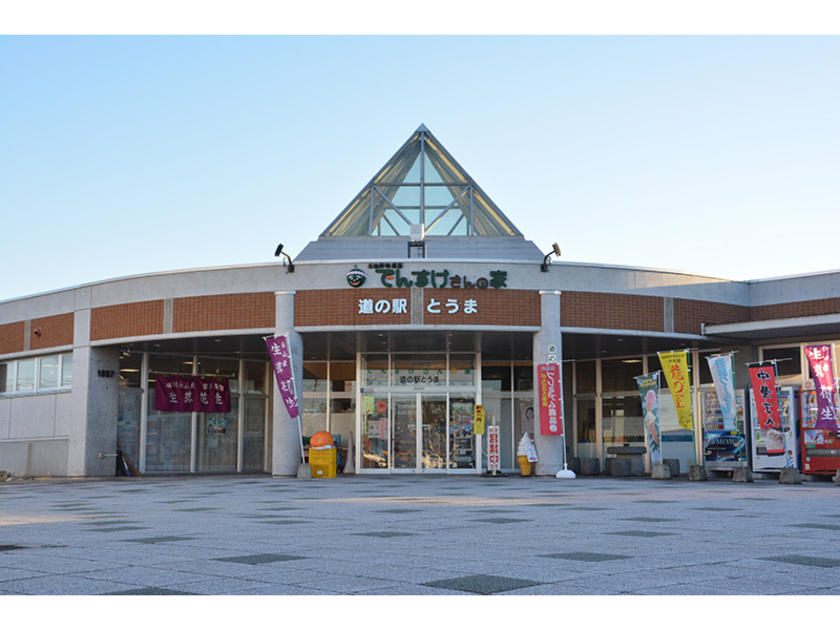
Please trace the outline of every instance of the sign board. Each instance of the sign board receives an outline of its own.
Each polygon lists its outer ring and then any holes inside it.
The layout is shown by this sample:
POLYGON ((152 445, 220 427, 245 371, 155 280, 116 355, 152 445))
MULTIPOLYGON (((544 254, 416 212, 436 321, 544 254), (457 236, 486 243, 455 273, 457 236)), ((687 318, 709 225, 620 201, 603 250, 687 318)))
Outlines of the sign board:
POLYGON ((500 471, 500 444, 499 427, 494 425, 487 428, 488 442, 488 471, 500 471))
POLYGON ((484 434, 485 430, 485 415, 483 405, 478 405, 478 404, 474 406, 474 422, 473 433, 476 435, 480 435, 484 434))

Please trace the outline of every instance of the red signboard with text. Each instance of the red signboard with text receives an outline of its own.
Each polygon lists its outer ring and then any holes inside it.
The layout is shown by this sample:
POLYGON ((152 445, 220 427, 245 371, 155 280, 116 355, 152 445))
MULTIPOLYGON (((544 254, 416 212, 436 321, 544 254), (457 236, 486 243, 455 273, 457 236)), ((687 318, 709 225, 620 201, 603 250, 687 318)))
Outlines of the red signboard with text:
POLYGON ((542 435, 563 435, 562 392, 559 364, 538 364, 538 372, 540 429, 542 435))

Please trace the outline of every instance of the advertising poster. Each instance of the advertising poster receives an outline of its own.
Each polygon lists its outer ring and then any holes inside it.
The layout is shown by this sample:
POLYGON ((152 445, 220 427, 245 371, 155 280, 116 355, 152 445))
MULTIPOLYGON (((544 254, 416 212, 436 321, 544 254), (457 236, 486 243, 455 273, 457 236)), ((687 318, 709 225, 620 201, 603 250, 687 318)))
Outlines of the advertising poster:
POLYGON ((835 382, 833 356, 833 345, 824 345, 808 346, 804 348, 815 385, 818 410, 817 419, 815 428, 832 431, 838 431, 837 413, 834 396, 835 382))
POLYGON ((559 365, 555 364, 538 364, 540 423, 541 434, 563 436, 562 391, 559 365))
POLYGON ((659 421, 659 372, 635 377, 639 389, 645 414, 644 419, 647 444, 652 464, 662 462, 661 443, 659 421))
POLYGON ((721 415, 723 419, 723 431, 737 431, 737 407, 736 403, 734 377, 732 361, 732 353, 727 355, 706 357, 707 359, 714 384, 721 415))
POLYGON ((668 352, 662 352, 658 353, 660 361, 676 410, 680 427, 689 430, 693 430, 693 418, 691 398, 691 392, 688 368, 687 352, 683 350, 668 352))
POLYGON ((231 411, 230 391, 228 379, 220 379, 212 377, 165 375, 157 374, 155 378, 155 409, 159 411, 186 412, 217 412, 226 413, 231 411))
POLYGON ((500 440, 499 427, 495 425, 487 426, 488 444, 488 471, 500 471, 500 440))

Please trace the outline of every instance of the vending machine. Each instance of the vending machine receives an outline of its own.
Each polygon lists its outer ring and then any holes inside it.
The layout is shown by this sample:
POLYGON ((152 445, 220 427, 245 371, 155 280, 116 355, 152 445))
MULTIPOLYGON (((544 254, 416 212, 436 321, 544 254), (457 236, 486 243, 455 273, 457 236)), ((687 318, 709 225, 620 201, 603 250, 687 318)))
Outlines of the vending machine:
POLYGON ((798 389, 791 387, 781 387, 779 391, 779 405, 782 424, 782 430, 758 426, 754 397, 750 390, 750 424, 751 428, 750 435, 752 462, 752 471, 757 472, 778 472, 783 468, 793 468, 798 467, 799 457, 799 442, 796 436, 798 400, 798 389))
POLYGON ((709 470, 728 471, 747 464, 747 442, 745 428, 744 397, 744 390, 737 390, 735 394, 736 400, 736 426, 734 430, 726 430, 717 395, 714 390, 701 392, 701 412, 703 435, 704 466, 709 470))
MULTIPOLYGON (((800 390, 801 412, 802 461, 802 471, 807 474, 827 474, 834 475, 840 468, 840 438, 838 434, 840 423, 836 419, 834 429, 817 428, 818 409, 817 400, 817 391, 812 387, 800 390)), ((835 408, 840 409, 837 404, 838 394, 835 390, 835 408)))

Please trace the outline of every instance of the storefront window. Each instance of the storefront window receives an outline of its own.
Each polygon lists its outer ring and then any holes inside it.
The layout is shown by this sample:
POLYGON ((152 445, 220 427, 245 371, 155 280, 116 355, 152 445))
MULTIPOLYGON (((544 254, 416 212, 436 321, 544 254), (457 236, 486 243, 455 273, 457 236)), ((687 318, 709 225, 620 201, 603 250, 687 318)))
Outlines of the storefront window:
POLYGON ((327 362, 306 361, 303 367, 303 380, 302 387, 304 393, 315 392, 323 393, 327 392, 327 362))
POLYGON ((379 396, 363 396, 362 401, 362 450, 361 467, 365 469, 379 469, 388 467, 389 450, 388 446, 389 436, 389 421, 388 398, 379 396))
POLYGON ((605 397, 602 401, 602 413, 603 441, 605 450, 612 446, 620 446, 627 444, 634 446, 642 446, 645 442, 645 435, 644 422, 641 405, 641 399, 638 395, 630 397, 605 397))
POLYGON ((594 458, 598 457, 597 448, 596 415, 595 400, 592 398, 588 399, 578 399, 576 402, 577 407, 576 411, 578 456, 582 458, 594 458))
POLYGON ((482 389, 497 392, 508 392, 512 391, 512 377, 511 364, 507 362, 503 363, 483 363, 482 368, 482 389))
POLYGON ((576 389, 576 393, 596 393, 596 361, 575 361, 576 389))
POLYGON ((29 359, 18 361, 16 385, 16 391, 34 391, 35 387, 36 359, 29 359))
POLYGON ((533 392, 533 378, 534 368, 533 364, 529 363, 523 365, 521 364, 513 366, 514 376, 515 391, 520 392, 533 392))
POLYGON ((474 355, 451 355, 449 361, 450 368, 449 375, 449 382, 450 386, 473 386, 475 383, 475 364, 474 355))
POLYGON ((385 387, 389 385, 389 364, 387 355, 366 355, 362 368, 362 379, 365 386, 370 387, 382 386, 385 387))
POLYGON ((779 348, 762 348, 762 354, 765 361, 777 360, 777 375, 780 377, 786 377, 790 376, 801 377, 802 371, 800 345, 795 347, 779 348))
POLYGON ((446 386, 447 380, 445 356, 437 355, 427 355, 420 358, 406 358, 395 354, 393 362, 392 386, 397 387, 405 386, 442 387, 446 386))
POLYGON ((629 357, 631 358, 602 360, 601 362, 602 376, 602 392, 609 392, 632 391, 637 390, 637 385, 635 377, 643 374, 643 363, 641 357, 629 357))

